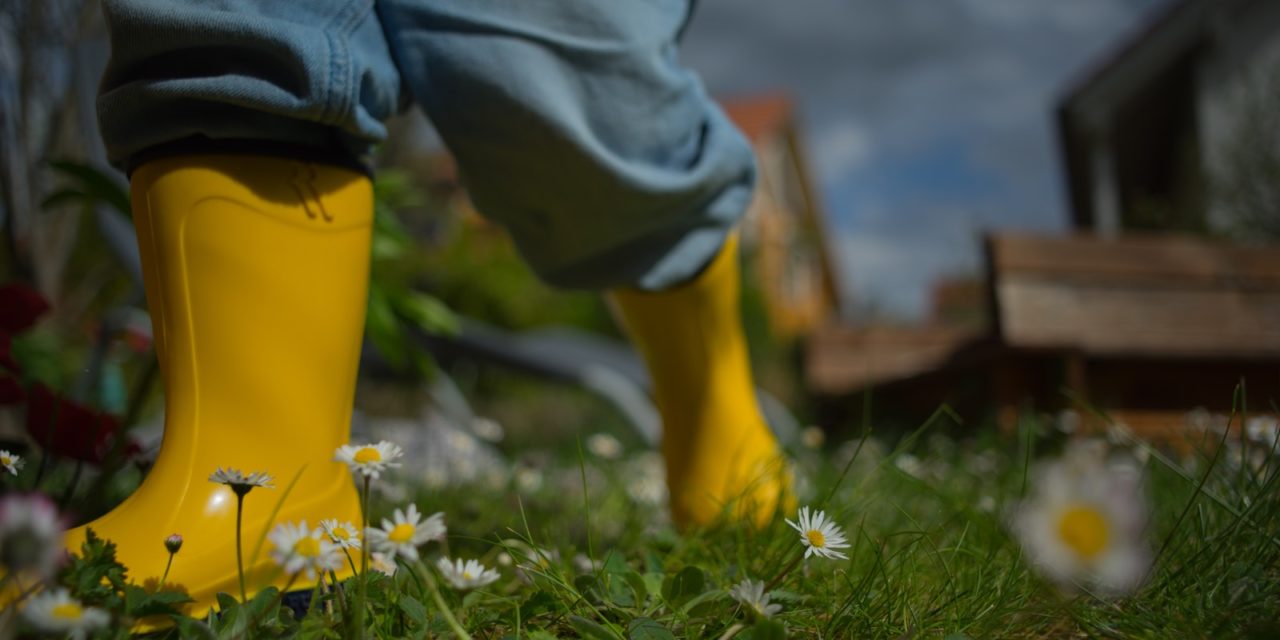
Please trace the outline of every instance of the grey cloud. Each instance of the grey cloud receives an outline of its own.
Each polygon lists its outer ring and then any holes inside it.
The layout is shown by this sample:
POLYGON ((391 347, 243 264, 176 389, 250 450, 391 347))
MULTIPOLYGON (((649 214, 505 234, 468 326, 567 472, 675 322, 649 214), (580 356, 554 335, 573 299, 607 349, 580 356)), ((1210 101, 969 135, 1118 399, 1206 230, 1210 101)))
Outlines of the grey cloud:
POLYGON ((846 300, 856 309, 874 308, 878 313, 901 318, 918 318, 927 313, 929 285, 939 278, 977 274, 979 267, 977 257, 980 239, 971 223, 973 212, 957 207, 934 205, 923 215, 932 222, 924 226, 905 228, 899 224, 893 212, 886 211, 873 217, 881 220, 859 233, 842 235, 839 240, 839 256, 844 276, 840 283, 846 300))
POLYGON ((929 276, 977 263, 974 238, 991 225, 1052 229, 1065 225, 1065 209, 1051 117, 1052 106, 1067 84, 1162 0, 797 0, 702 0, 684 40, 683 61, 699 71, 713 94, 730 95, 782 89, 796 97, 815 159, 831 164, 815 168, 844 248, 859 248, 862 256, 849 259, 847 280, 859 283, 859 295, 888 299, 908 314, 919 314, 929 276), (885 165, 936 152, 941 141, 963 144, 965 152, 946 161, 961 163, 955 173, 981 177, 992 189, 957 194, 951 186, 923 181, 898 194, 868 180, 883 178, 885 165))

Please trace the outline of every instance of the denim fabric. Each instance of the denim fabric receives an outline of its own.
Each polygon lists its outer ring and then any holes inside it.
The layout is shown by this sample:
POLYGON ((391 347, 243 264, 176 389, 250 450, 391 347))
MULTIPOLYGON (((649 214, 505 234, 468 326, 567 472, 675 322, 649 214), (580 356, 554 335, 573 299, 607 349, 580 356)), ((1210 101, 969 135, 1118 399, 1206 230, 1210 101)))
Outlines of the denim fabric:
POLYGON ((456 0, 256 0, 104 0, 113 49, 98 101, 102 134, 114 162, 123 163, 147 148, 196 135, 335 147, 359 154, 386 135, 381 121, 412 99, 422 106, 455 156, 478 210, 508 228, 522 254, 543 279, 559 286, 665 288, 691 278, 716 252, 749 203, 755 175, 750 145, 703 90, 697 77, 678 63, 676 41, 689 13, 688 0, 456 0))

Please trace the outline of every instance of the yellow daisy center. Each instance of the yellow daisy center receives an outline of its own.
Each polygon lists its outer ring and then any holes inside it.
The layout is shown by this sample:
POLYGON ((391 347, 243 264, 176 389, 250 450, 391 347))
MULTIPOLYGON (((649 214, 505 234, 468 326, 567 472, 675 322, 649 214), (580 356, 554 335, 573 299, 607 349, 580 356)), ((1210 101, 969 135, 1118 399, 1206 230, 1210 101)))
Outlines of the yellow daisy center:
POLYGON ((395 526, 388 534, 388 539, 393 542, 402 544, 410 541, 415 533, 415 529, 414 525, 407 523, 402 523, 395 526))
POLYGON ((811 546, 819 548, 823 548, 825 545, 825 537, 822 532, 816 529, 808 530, 805 535, 811 546))
POLYGON ((315 557, 319 555, 320 551, 320 544, 318 540, 309 536, 301 539, 296 542, 293 548, 294 553, 302 557, 315 557))
POLYGON ((1109 530, 1107 521, 1095 508, 1083 505, 1075 505, 1063 511, 1058 523, 1058 535, 1066 545, 1084 559, 1090 560, 1096 557, 1107 545, 1109 538, 1109 530))
POLYGON ((351 533, 344 527, 335 527, 330 530, 331 535, 336 539, 341 540, 345 540, 351 538, 351 533))
POLYGON ((7 466, 11 465, 13 461, 12 457, 0 455, 0 464, 7 466))
POLYGON ((69 602, 57 605, 53 608, 51 613, 54 618, 65 620, 79 620, 83 614, 83 608, 78 604, 69 602))
POLYGON ((356 452, 353 459, 358 463, 365 464, 383 461, 379 451, 373 447, 363 447, 356 452))
POLYGON ((474 575, 469 571, 464 571, 462 574, 463 579, 469 581, 474 579, 474 575))

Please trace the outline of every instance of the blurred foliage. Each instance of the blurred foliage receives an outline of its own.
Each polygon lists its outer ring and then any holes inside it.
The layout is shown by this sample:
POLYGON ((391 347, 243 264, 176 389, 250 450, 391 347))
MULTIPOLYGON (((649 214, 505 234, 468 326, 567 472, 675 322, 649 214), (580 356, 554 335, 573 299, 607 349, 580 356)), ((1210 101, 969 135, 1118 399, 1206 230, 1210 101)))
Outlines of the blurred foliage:
POLYGON ((619 335, 608 310, 599 295, 593 292, 556 290, 541 282, 520 258, 508 235, 497 226, 486 222, 472 212, 459 212, 443 230, 435 248, 423 257, 423 276, 437 295, 460 314, 476 318, 509 330, 525 330, 548 325, 567 325, 608 335, 619 335))
POLYGON ((63 262, 51 271, 60 275, 51 296, 52 308, 48 318, 28 334, 15 342, 15 347, 30 379, 73 393, 76 399, 99 407, 106 398, 119 407, 119 394, 102 394, 100 387, 104 380, 116 385, 122 379, 133 380, 139 376, 145 364, 125 355, 126 347, 117 340, 124 335, 103 335, 108 315, 123 307, 140 304, 143 298, 141 284, 133 281, 110 246, 95 216, 117 216, 126 220, 131 216, 128 192, 122 181, 110 173, 85 162, 64 159, 50 162, 48 166, 54 176, 53 191, 40 201, 42 215, 52 221, 69 244, 68 250, 62 252, 63 262), (95 344, 103 350, 93 362, 95 344))
POLYGON ((1213 196, 1228 216, 1228 233, 1242 240, 1280 241, 1280 65, 1274 65, 1247 82, 1231 110, 1231 124, 1227 135, 1217 149, 1219 164, 1211 180, 1213 196))
POLYGON ((64 204, 79 205, 87 214, 100 204, 106 205, 123 215, 130 216, 130 198, 126 190, 114 179, 109 175, 88 164, 67 160, 56 160, 49 163, 51 168, 68 182, 42 201, 42 207, 49 208, 64 204))
POLYGON ((417 243, 401 220, 399 211, 423 204, 423 197, 404 172, 383 171, 374 183, 375 207, 366 326, 366 336, 380 355, 395 368, 402 371, 410 370, 428 376, 435 366, 428 353, 414 335, 415 330, 439 334, 450 334, 457 331, 458 320, 451 310, 439 299, 416 288, 415 281, 420 268, 417 243))
POLYGON ((127 220, 131 215, 128 190, 121 179, 88 163, 64 159, 52 161, 48 165, 55 178, 53 192, 41 200, 41 211, 64 237, 70 248, 62 253, 63 263, 51 271, 61 276, 54 285, 54 321, 65 330, 67 323, 97 317, 108 308, 120 304, 132 294, 140 294, 140 283, 133 283, 108 244, 95 217, 100 206, 106 208, 102 215, 119 216, 127 220))

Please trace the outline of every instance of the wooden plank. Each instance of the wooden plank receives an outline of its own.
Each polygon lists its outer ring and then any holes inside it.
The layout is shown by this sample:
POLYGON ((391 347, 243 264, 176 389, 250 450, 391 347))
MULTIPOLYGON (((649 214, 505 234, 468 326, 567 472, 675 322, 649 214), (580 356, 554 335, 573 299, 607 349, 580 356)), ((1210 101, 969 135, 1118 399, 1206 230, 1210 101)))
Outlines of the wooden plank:
POLYGON ((990 277, 1001 340, 1015 348, 1079 350, 1087 356, 1140 356, 1273 357, 1280 354, 1280 248, 1235 247, 1182 237, 1135 237, 1109 241, 1081 235, 1061 238, 1018 235, 998 235, 989 237, 990 277))
POLYGON ((982 333, 974 330, 942 327, 908 328, 876 327, 861 329, 842 327, 828 327, 814 333, 806 343, 806 380, 810 389, 820 393, 833 394, 854 391, 870 386, 905 379, 939 369, 960 349, 979 339, 982 333))
POLYGON ((1005 343, 1016 348, 1051 348, 1078 349, 1089 355, 1251 356, 1280 355, 1280 292, 1252 293, 1229 290, 1179 290, 1132 287, 1093 287, 1005 276, 996 287, 1001 335, 1005 343))
POLYGON ((1083 282, 1124 282, 1134 284, 1192 287, 1227 287, 1241 289, 1280 289, 1280 247, 1242 247, 1177 236, 1126 236, 1120 239, 1102 239, 1083 235, 1054 237, 1000 234, 989 237, 991 267, 996 274, 1039 275, 1049 279, 1083 282))

